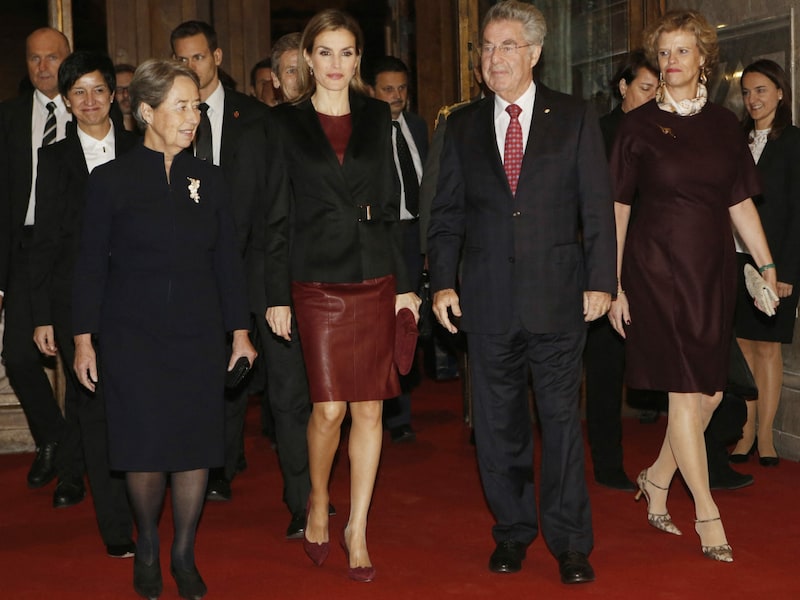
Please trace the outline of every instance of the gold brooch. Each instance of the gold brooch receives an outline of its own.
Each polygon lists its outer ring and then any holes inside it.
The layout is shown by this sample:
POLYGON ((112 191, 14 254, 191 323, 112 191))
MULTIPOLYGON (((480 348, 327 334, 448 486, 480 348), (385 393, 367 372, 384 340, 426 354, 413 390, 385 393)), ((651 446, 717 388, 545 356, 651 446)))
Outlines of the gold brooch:
POLYGON ((671 129, 671 128, 658 125, 658 126, 661 130, 663 134, 668 135, 674 139, 678 139, 676 137, 673 133, 671 129))

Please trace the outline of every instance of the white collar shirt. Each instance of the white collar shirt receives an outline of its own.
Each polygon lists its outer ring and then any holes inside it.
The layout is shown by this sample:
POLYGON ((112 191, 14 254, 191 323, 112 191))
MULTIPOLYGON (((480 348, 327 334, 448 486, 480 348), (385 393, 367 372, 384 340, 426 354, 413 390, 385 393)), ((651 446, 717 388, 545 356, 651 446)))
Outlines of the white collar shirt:
MULTIPOLYGON (((532 116, 535 99, 536 89, 535 83, 532 81, 527 90, 513 103, 519 106, 522 110, 518 118, 522 129, 523 141, 523 151, 527 148, 527 144, 532 124, 532 116)), ((495 95, 494 104, 494 119, 496 138, 498 148, 501 158, 504 158, 505 141, 507 129, 511 119, 510 115, 506 111, 506 107, 512 104, 495 95)))

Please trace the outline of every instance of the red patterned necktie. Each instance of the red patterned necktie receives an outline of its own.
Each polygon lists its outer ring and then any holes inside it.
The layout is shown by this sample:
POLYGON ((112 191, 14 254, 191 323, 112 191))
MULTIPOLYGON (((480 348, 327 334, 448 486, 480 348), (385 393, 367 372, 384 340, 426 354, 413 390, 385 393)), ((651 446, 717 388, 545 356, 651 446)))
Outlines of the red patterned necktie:
POLYGON ((522 128, 518 118, 522 110, 517 104, 511 104, 504 109, 510 114, 510 121, 506 132, 503 161, 504 161, 504 167, 513 196, 516 194, 517 186, 520 174, 524 151, 523 148, 523 141, 522 128))

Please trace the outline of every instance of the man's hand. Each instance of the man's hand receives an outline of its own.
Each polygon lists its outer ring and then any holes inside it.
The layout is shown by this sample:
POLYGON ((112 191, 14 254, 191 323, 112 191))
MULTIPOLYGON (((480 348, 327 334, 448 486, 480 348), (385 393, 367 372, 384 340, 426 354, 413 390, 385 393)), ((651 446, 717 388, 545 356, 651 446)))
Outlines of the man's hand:
POLYGON ((585 322, 591 322, 601 317, 607 313, 611 305, 611 294, 606 292, 590 291, 585 291, 583 297, 583 311, 585 322))
POLYGON ((440 324, 449 332, 453 334, 458 332, 457 327, 451 323, 448 311, 449 307, 454 317, 461 317, 462 313, 459 302, 459 298, 454 289, 445 289, 435 292, 433 299, 433 311, 440 324))
POLYGON ((33 340, 41 353, 47 356, 55 356, 57 349, 54 337, 54 329, 52 325, 44 325, 42 326, 37 326, 34 331, 33 340))

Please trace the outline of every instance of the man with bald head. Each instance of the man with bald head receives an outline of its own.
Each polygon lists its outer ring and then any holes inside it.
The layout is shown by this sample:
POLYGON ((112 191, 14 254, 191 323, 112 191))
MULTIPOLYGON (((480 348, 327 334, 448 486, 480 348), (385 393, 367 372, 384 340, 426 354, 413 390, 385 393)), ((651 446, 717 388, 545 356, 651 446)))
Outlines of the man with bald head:
MULTIPOLYGON (((42 487, 56 476, 55 455, 63 430, 64 422, 42 364, 42 358, 33 341, 34 326, 30 301, 30 287, 28 257, 33 235, 35 208, 35 187, 39 148, 64 138, 67 123, 71 118, 58 91, 58 68, 70 52, 69 42, 60 31, 50 28, 41 28, 30 34, 26 41, 26 56, 29 78, 35 89, 16 98, 0 103, 0 306, 6 310, 2 355, 10 382, 25 413, 36 447, 36 456, 27 477, 29 488, 42 487)), ((81 501, 85 493, 82 489, 56 505, 67 506, 81 501)))

